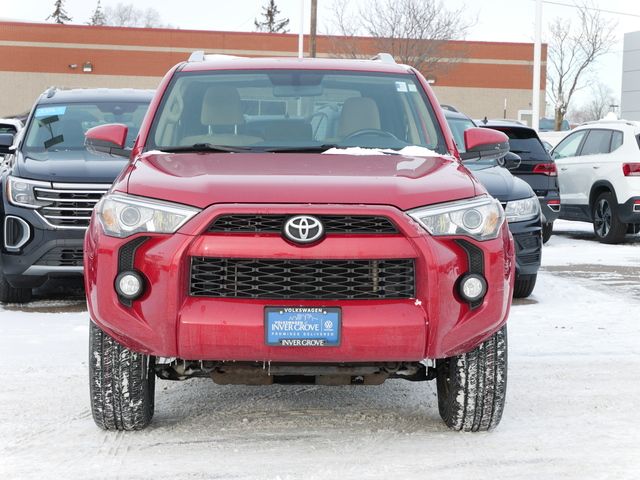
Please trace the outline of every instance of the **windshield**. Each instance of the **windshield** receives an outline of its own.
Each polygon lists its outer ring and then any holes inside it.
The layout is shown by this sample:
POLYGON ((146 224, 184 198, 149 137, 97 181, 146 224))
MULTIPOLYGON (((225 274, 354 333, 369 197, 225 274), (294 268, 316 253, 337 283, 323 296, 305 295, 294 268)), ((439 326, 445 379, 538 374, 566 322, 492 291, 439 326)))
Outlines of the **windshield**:
POLYGON ((93 103, 48 104, 37 106, 28 128, 23 146, 23 151, 33 157, 44 156, 51 152, 66 151, 80 151, 85 149, 84 140, 84 134, 89 128, 108 123, 121 123, 127 125, 129 129, 126 141, 128 148, 133 145, 142 121, 148 107, 148 103, 132 102, 101 102, 93 103))
POLYGON ((399 149, 411 145, 421 146, 442 153, 446 153, 443 137, 430 104, 415 76, 367 73, 308 70, 290 70, 254 71, 184 72, 176 75, 164 97, 151 129, 146 148, 166 150, 207 145, 210 149, 214 146, 236 147, 244 151, 324 149, 332 146, 399 149))

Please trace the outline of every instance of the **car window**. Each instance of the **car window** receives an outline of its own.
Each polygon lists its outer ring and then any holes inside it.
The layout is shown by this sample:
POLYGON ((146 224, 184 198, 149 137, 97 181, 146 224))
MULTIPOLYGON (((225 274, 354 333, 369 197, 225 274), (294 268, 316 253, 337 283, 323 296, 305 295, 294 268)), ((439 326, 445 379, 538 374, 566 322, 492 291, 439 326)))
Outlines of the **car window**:
POLYGON ((581 150, 580 156, 584 156, 609 153, 610 149, 612 133, 612 130, 594 129, 589 131, 588 135, 581 150))
POLYGON ((15 126, 10 124, 0 124, 0 134, 3 133, 16 134, 17 130, 15 126))
POLYGON ((128 148, 133 145, 142 121, 148 107, 148 103, 134 102, 99 102, 91 103, 47 104, 37 106, 29 125, 22 150, 31 155, 44 154, 57 151, 82 150, 85 148, 84 141, 84 135, 89 128, 108 123, 119 123, 127 125, 129 129, 126 141, 128 148))
POLYGON ((149 133, 146 148, 175 148, 207 143, 218 145, 244 147, 248 150, 317 147, 327 144, 342 146, 374 147, 400 149, 408 145, 422 146, 442 153, 446 152, 444 138, 431 105, 416 77, 408 75, 312 70, 261 70, 256 71, 182 72, 177 74, 164 96, 149 133))
POLYGON ((613 131, 612 135, 611 146, 610 151, 612 152, 618 149, 623 143, 623 132, 619 131, 613 131))
POLYGON ((549 161, 549 154, 542 143, 534 130, 526 128, 513 128, 501 126, 493 126, 489 125, 485 128, 490 128, 498 130, 504 133, 508 136, 509 140, 510 151, 518 155, 524 160, 540 160, 549 161))
POLYGON ((561 141, 555 148, 552 155, 554 159, 558 159, 576 156, 579 147, 587 131, 583 130, 571 134, 561 141))
POLYGON ((452 132, 455 142, 460 153, 465 153, 464 131, 470 128, 475 127, 473 121, 467 118, 455 118, 447 116, 446 115, 446 119, 452 132))

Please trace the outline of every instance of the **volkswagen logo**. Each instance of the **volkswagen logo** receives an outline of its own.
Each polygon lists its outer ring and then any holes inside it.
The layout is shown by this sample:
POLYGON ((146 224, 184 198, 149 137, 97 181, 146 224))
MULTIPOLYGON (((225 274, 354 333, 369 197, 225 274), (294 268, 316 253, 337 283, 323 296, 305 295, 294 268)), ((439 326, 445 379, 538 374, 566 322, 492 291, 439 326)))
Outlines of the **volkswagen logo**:
POLYGON ((283 233, 286 238, 297 243, 311 243, 320 239, 324 233, 324 227, 320 220, 316 217, 303 215, 298 215, 288 219, 284 225, 283 233))

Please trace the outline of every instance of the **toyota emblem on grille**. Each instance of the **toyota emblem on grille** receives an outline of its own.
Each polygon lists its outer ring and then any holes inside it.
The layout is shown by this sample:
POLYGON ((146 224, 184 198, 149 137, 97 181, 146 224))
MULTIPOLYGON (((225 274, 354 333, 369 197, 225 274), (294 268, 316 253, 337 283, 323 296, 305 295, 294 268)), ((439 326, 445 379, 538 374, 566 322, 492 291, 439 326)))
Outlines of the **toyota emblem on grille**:
POLYGON ((323 225, 319 219, 312 216, 300 215, 289 218, 284 225, 284 236, 290 240, 297 243, 311 243, 320 239, 324 233, 324 229, 323 225))

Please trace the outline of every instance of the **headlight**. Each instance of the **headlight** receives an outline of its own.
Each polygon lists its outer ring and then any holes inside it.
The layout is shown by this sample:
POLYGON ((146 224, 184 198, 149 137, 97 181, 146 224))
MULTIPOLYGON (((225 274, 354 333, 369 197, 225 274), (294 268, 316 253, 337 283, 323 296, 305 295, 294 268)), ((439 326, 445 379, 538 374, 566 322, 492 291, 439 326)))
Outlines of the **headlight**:
POLYGON ((51 184, 48 182, 38 181, 20 178, 19 177, 7 176, 6 183, 6 190, 7 198, 11 204, 18 206, 35 209, 52 204, 48 201, 37 200, 34 189, 37 187, 51 188, 51 184))
POLYGON ((534 219, 539 215, 540 207, 538 198, 534 196, 525 199, 513 201, 509 201, 506 206, 505 211, 506 217, 508 222, 516 222, 534 219))
POLYGON ((413 218, 421 224, 433 236, 452 235, 462 235, 471 237, 477 240, 486 240, 496 238, 504 221, 504 212, 499 202, 490 196, 482 196, 471 199, 447 203, 415 209, 407 212, 413 218))
POLYGON ((100 201, 96 208, 96 214, 106 234, 110 236, 123 238, 141 232, 173 233, 201 210, 196 208, 172 203, 121 194, 108 194, 100 201))

